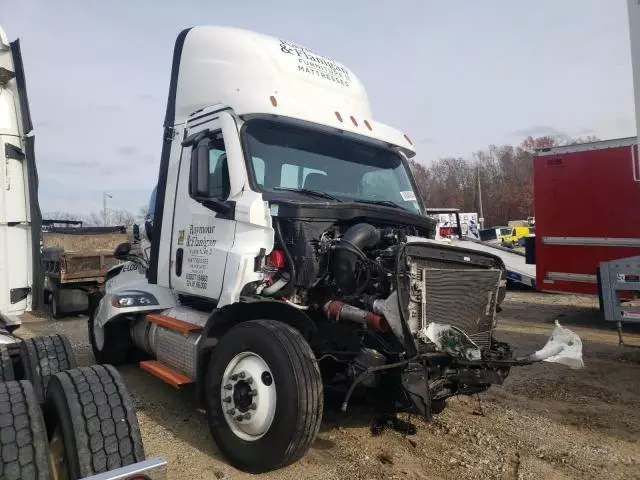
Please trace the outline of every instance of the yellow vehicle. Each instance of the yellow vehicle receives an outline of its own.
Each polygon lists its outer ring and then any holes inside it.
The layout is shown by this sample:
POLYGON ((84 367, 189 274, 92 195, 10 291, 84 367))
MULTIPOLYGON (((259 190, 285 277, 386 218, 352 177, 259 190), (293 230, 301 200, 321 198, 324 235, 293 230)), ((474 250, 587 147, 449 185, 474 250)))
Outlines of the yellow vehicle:
POLYGON ((526 226, 516 226, 514 227, 504 227, 500 228, 500 235, 503 246, 507 246, 514 247, 519 244, 520 239, 527 237, 531 234, 531 228, 526 226))

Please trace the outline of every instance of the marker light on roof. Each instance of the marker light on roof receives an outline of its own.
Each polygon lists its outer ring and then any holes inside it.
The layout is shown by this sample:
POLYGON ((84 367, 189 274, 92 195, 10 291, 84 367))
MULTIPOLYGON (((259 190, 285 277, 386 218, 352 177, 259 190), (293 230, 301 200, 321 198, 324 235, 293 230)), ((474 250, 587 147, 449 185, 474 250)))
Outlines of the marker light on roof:
POLYGON ((276 97, 272 95, 271 97, 270 95, 270 100, 272 105, 275 107, 277 106, 277 101, 276 97))
POLYGON ((408 136, 409 135, 404 134, 404 138, 412 145, 414 144, 412 142, 408 136))
POLYGON ((367 121, 365 118, 364 123, 369 130, 372 130, 372 128, 369 122, 368 123, 368 119, 367 121))
POLYGON ((336 111, 335 114, 337 118, 340 122, 344 122, 343 121, 342 117, 339 112, 336 111))
POLYGON ((357 128, 358 124, 355 118, 353 117, 355 116, 350 116, 350 118, 352 122, 354 125, 355 126, 356 126, 357 128))

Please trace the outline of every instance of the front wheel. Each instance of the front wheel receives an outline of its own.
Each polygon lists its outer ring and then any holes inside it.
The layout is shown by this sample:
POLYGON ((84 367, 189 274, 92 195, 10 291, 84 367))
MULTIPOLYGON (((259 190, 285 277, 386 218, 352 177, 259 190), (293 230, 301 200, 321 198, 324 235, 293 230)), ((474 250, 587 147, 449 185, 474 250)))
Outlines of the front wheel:
POLYGON ((239 324, 224 335, 213 351, 206 380, 206 398, 209 422, 213 438, 221 451, 235 467, 255 474, 279 468, 295 462, 305 454, 319 431, 323 409, 323 393, 321 377, 317 362, 309 345, 300 332, 280 322, 267 320, 254 320, 239 324))
POLYGON ((96 321, 96 314, 99 302, 102 297, 101 293, 90 296, 89 305, 88 330, 89 338, 93 353, 97 363, 118 366, 127 363, 128 358, 133 346, 130 334, 129 322, 125 319, 113 321, 103 326, 98 325, 96 321))

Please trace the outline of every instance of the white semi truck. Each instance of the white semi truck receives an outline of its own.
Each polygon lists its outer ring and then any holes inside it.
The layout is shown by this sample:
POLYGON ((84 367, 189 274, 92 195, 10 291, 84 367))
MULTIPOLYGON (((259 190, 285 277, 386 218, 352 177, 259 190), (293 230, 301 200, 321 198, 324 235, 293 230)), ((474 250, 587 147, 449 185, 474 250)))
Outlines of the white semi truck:
POLYGON ((41 270, 40 236, 41 230, 33 136, 19 41, 9 42, 4 31, 0 26, 0 467, 0 480, 128 480, 138 479, 161 480, 166 478, 166 461, 160 458, 145 460, 142 440, 132 399, 118 372, 111 366, 96 365, 77 368, 73 350, 67 338, 58 334, 25 339, 19 336, 21 323, 20 314, 41 306, 43 277, 41 270))
POLYGON ((511 367, 544 359, 581 361, 580 338, 559 327, 547 348, 528 358, 513 358, 509 345, 494 340, 497 307, 504 295, 505 275, 501 260, 493 254, 444 245, 433 240, 434 221, 426 217, 406 160, 416 154, 408 135, 374 120, 364 88, 354 74, 342 64, 292 42, 232 28, 194 27, 179 34, 174 51, 153 220, 145 229, 151 242, 149 258, 133 255, 129 245, 121 245, 115 254, 127 263, 112 268, 105 277, 105 296, 93 300, 88 330, 97 361, 116 364, 141 361, 141 367, 177 388, 194 383, 197 397, 205 405, 214 442, 235 467, 260 473, 292 463, 304 455, 318 433, 323 412, 323 389, 342 390, 344 410, 357 386, 370 394, 380 415, 410 410, 428 418, 442 409, 448 396, 480 392, 505 379, 511 367))

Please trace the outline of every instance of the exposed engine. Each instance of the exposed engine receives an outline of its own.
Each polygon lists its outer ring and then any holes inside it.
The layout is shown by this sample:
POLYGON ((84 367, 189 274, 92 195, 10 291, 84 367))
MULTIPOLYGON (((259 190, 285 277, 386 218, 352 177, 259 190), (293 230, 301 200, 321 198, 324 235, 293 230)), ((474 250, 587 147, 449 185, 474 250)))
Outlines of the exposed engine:
POLYGON ((471 393, 484 390, 492 383, 501 383, 508 373, 508 367, 485 368, 481 362, 509 357, 508 347, 492 340, 496 312, 505 292, 504 269, 499 259, 491 255, 440 244, 423 237, 428 233, 411 226, 395 227, 367 222, 344 224, 329 221, 288 219, 279 219, 275 222, 276 248, 266 259, 264 270, 269 280, 256 288, 255 294, 282 299, 306 312, 317 323, 319 332, 312 345, 328 381, 377 386, 386 368, 398 363, 405 367, 401 376, 408 403, 419 404, 410 392, 410 384, 427 384, 429 392, 415 392, 418 397, 430 397, 417 409, 426 415, 431 403, 458 393, 471 393), (421 382, 412 378, 415 372, 422 376, 421 382))
MULTIPOLYGON (((278 247, 267 258, 264 270, 269 276, 267 283, 259 287, 255 293, 278 298, 285 297, 296 303, 323 310, 328 317, 336 317, 339 308, 352 307, 366 311, 367 319, 372 321, 372 314, 400 315, 414 336, 424 338, 428 322, 445 323, 459 327, 481 346, 488 347, 496 310, 504 296, 505 288, 502 265, 499 259, 490 255, 442 245, 417 236, 416 229, 378 226, 367 223, 344 225, 328 222, 295 220, 276 224, 278 247)), ((387 318, 395 328, 396 318, 387 318)))

